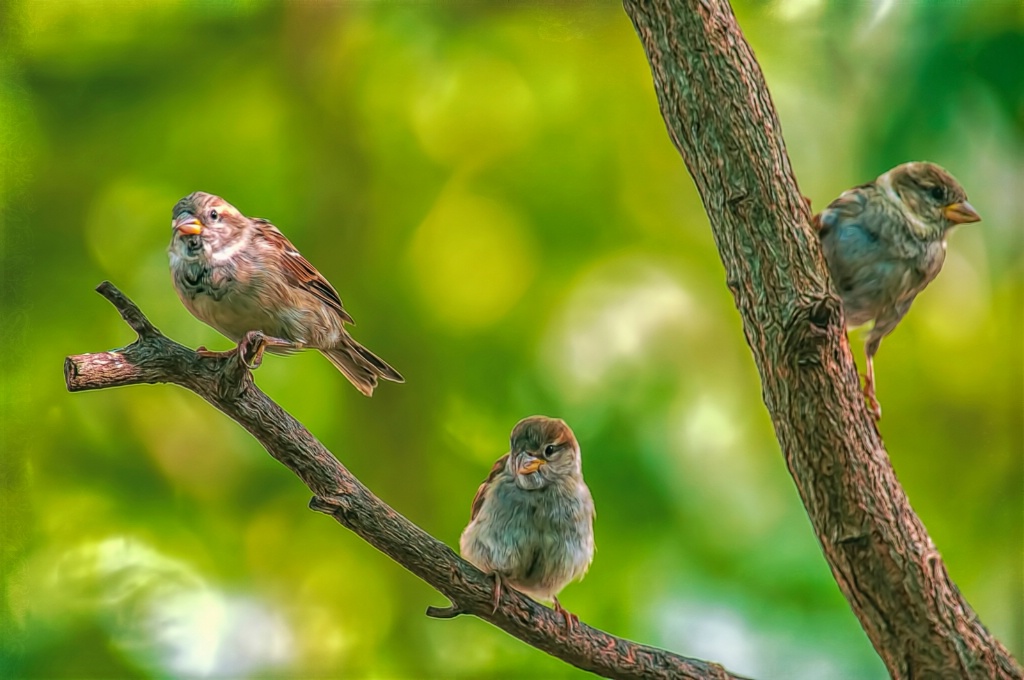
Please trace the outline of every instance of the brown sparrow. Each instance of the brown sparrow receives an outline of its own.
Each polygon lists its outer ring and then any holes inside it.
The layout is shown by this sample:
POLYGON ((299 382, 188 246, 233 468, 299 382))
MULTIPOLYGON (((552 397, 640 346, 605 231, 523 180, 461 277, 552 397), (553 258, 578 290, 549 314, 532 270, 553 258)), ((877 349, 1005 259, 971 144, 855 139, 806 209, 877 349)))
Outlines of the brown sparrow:
POLYGON ((842 299, 847 325, 852 328, 873 321, 873 326, 866 339, 866 376, 864 391, 870 410, 877 420, 881 415, 881 408, 875 396, 873 358, 883 338, 894 330, 909 309, 914 299, 939 273, 945 257, 947 233, 956 225, 980 221, 980 217, 968 201, 964 189, 949 173, 939 166, 929 162, 912 162, 900 165, 881 175, 873 182, 848 190, 813 218, 834 283, 842 299))
POLYGON ((593 529, 595 510, 590 492, 582 477, 580 449, 573 432, 563 420, 534 415, 520 421, 511 432, 510 451, 497 461, 473 500, 470 521, 459 541, 463 558, 494 578, 494 611, 498 608, 502 582, 538 601, 553 601, 555 609, 565 617, 567 630, 579 619, 562 608, 557 595, 565 585, 584 576, 593 558, 595 548, 593 529))
POLYGON ((250 331, 260 331, 268 337, 267 351, 284 354, 308 348, 320 350, 360 392, 370 397, 380 378, 403 383, 404 379, 395 369, 354 340, 345 329, 345 323, 354 323, 332 285, 307 261, 275 226, 265 219, 248 218, 221 198, 197 191, 181 199, 173 208, 172 237, 168 251, 172 276, 177 294, 191 314, 237 343, 250 331))

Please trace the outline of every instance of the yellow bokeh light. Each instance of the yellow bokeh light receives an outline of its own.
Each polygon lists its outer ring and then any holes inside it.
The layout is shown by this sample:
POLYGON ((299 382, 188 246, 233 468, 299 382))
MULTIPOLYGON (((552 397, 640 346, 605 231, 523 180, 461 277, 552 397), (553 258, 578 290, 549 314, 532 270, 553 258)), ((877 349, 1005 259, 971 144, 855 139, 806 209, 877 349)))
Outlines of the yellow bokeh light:
POLYGON ((414 234, 409 249, 414 281, 426 309, 451 330, 467 330, 485 327, 501 319, 521 297, 533 279, 535 270, 534 248, 528 237, 528 224, 509 207, 495 200, 470 194, 457 185, 445 191, 414 234))

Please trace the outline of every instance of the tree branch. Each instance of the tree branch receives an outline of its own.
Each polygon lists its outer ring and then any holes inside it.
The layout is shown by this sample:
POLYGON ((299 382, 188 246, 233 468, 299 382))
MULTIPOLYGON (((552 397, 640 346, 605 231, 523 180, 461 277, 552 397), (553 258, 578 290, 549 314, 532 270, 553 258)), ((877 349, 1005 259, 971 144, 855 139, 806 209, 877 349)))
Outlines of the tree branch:
POLYGON ((728 680, 738 678, 717 664, 691 659, 610 635, 581 622, 567 635, 562 616, 509 588, 503 588, 498 610, 492 614, 492 580, 371 493, 300 423, 257 388, 247 367, 260 350, 261 334, 252 332, 239 346, 239 351, 206 358, 160 334, 133 302, 107 281, 96 289, 110 301, 140 337, 127 347, 106 352, 68 356, 63 367, 68 390, 72 392, 146 383, 172 383, 191 390, 247 429, 273 457, 297 474, 315 495, 309 504, 312 509, 329 515, 446 596, 454 605, 448 609, 428 608, 428 615, 446 619, 465 613, 484 619, 526 643, 579 668, 612 678, 668 678, 728 680))
POLYGON ((763 396, 786 461, 836 581, 893 678, 1021 678, 1024 673, 1004 647, 987 631, 951 580, 944 563, 897 480, 879 434, 865 408, 856 367, 848 347, 840 301, 832 290, 816 236, 809 225, 809 210, 798 189, 783 142, 781 128, 759 66, 736 21, 727 0, 623 0, 648 57, 662 115, 670 135, 687 166, 702 198, 763 386, 763 396))

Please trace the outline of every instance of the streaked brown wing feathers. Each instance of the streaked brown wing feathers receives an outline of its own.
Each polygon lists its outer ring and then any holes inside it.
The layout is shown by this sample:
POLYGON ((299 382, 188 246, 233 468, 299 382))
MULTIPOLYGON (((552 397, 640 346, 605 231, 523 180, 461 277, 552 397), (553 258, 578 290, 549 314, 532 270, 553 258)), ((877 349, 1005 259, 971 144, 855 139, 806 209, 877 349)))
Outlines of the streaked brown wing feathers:
POLYGON ((486 479, 481 485, 475 495, 472 504, 470 521, 472 522, 478 514, 483 504, 486 494, 486 489, 490 486, 505 467, 509 454, 507 453, 496 461, 486 479))
POLYGON ((282 253, 281 261, 283 269, 291 284, 307 290, 338 313, 344 321, 354 325, 352 317, 345 310, 339 295, 333 287, 308 260, 304 258, 287 238, 267 220, 258 219, 254 221, 265 227, 260 230, 265 240, 282 253))

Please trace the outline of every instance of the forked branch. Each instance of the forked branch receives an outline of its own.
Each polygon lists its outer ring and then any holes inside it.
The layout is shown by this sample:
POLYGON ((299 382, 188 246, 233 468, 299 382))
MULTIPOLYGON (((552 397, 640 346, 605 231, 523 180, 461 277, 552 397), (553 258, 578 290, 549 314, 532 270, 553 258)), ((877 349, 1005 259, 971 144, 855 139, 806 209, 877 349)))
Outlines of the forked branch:
POLYGON ((433 617, 448 618, 464 613, 482 618, 526 643, 579 668, 612 678, 671 678, 724 680, 738 678, 720 666, 618 638, 581 622, 567 635, 562 616, 507 587, 503 589, 498 609, 493 614, 492 581, 442 543, 427 534, 370 492, 300 423, 257 388, 247 367, 258 353, 263 336, 252 332, 239 346, 238 353, 208 358, 166 337, 150 323, 137 306, 108 281, 96 289, 110 301, 139 336, 130 346, 106 352, 68 356, 64 366, 67 387, 71 392, 147 383, 172 383, 193 391, 245 428, 279 461, 297 475, 315 493, 309 507, 332 517, 447 597, 454 606, 427 610, 433 617))

